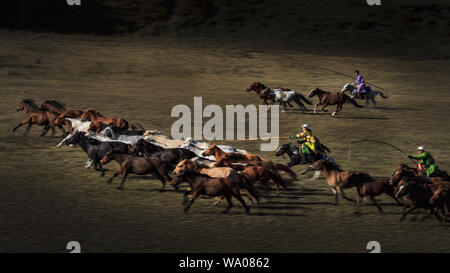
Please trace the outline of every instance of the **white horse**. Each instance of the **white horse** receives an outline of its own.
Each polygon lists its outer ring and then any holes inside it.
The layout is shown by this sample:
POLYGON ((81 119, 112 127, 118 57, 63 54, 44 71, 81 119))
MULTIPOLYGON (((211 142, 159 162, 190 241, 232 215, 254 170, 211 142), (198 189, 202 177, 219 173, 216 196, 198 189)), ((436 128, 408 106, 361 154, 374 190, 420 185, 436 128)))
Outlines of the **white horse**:
MULTIPOLYGON (((382 91, 372 90, 367 84, 366 87, 368 91, 364 95, 366 101, 366 105, 369 105, 369 101, 370 99, 375 106, 376 106, 375 96, 380 95, 382 98, 387 99, 388 97, 384 95, 384 94, 382 91)), ((351 93, 353 95, 357 88, 353 85, 347 82, 341 90, 341 92, 345 92, 347 91, 351 93)))
POLYGON ((61 147, 65 142, 68 139, 74 134, 78 132, 83 132, 88 133, 91 122, 89 121, 81 121, 81 119, 66 118, 70 123, 71 127, 73 128, 73 132, 72 134, 68 134, 57 146, 57 147, 61 147))

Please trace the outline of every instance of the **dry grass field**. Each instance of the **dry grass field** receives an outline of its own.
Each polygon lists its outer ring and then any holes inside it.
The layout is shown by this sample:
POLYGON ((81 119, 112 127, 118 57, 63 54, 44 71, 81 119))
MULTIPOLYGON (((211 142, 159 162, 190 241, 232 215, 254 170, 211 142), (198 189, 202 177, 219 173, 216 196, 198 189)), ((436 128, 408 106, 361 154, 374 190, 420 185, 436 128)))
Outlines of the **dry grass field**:
MULTIPOLYGON (((159 193, 160 182, 150 177, 131 176, 123 191, 116 190, 116 185, 106 185, 106 178, 83 168, 87 157, 79 147, 56 148, 59 138, 39 137, 40 129, 33 127, 28 136, 22 136, 23 127, 14 133, 10 130, 23 119, 24 113, 15 111, 17 103, 27 97, 39 103, 46 99, 55 99, 66 103, 69 109, 83 109, 93 107, 108 116, 118 116, 141 123, 148 129, 156 129, 168 133, 175 119, 170 117, 171 108, 178 104, 193 105, 193 96, 203 96, 203 104, 217 104, 223 107, 228 104, 260 104, 259 98, 253 93, 246 93, 245 89, 252 81, 260 81, 268 85, 289 87, 304 94, 316 86, 326 90, 337 91, 350 80, 321 68, 330 69, 351 75, 358 68, 368 81, 384 87, 389 98, 385 100, 378 98, 378 106, 359 109, 347 104, 335 119, 326 114, 314 115, 310 112, 290 111, 280 114, 280 136, 288 136, 296 132, 301 124, 308 123, 321 141, 331 148, 333 157, 346 169, 366 171, 375 176, 390 176, 397 164, 407 161, 401 153, 381 144, 363 143, 351 146, 351 159, 346 165, 349 141, 367 138, 389 142, 412 154, 419 143, 431 151, 441 169, 450 169, 448 129, 450 118, 450 62, 446 60, 408 60, 315 54, 292 50, 257 48, 237 43, 214 44, 209 41, 190 43, 185 40, 128 36, 94 36, 2 31, 0 53, 0 156, 2 160, 0 167, 0 252, 65 252, 66 243, 73 240, 80 241, 83 252, 366 252, 365 245, 372 240, 380 241, 383 252, 449 252, 449 229, 438 225, 435 219, 399 222, 401 210, 390 198, 383 196, 378 198, 387 214, 381 215, 366 199, 360 215, 356 215, 354 205, 345 201, 334 207, 332 193, 322 178, 313 182, 307 174, 294 183, 292 191, 284 192, 278 198, 272 193, 263 195, 261 205, 251 205, 251 214, 247 216, 237 202, 228 215, 220 214, 221 208, 213 207, 211 199, 199 199, 187 214, 183 213, 181 203, 182 196, 170 189, 159 193)), ((229 143, 253 153, 259 153, 259 142, 229 143)), ((280 163, 286 162, 265 151, 263 154, 280 163)), ((118 165, 109 163, 107 177, 118 165)), ((295 165, 294 170, 299 174, 303 167, 295 165)), ((354 189, 349 189, 348 195, 355 196, 354 189)))

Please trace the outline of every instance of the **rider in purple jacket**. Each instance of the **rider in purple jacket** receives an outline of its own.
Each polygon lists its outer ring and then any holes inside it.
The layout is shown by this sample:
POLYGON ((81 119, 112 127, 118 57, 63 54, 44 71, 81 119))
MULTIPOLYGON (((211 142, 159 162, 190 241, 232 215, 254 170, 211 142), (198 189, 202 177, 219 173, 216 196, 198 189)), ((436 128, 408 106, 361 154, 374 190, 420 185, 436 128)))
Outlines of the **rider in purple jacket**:
POLYGON ((359 95, 361 95, 367 92, 366 86, 364 78, 359 72, 358 70, 355 70, 355 75, 357 78, 355 82, 353 84, 357 86, 356 94, 359 95))

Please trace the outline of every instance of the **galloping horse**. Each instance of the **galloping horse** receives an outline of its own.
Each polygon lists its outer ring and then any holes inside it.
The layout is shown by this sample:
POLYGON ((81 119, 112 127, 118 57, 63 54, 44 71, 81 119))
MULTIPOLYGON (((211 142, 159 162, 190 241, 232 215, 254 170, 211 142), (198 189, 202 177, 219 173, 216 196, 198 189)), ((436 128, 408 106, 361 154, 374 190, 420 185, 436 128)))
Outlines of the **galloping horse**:
POLYGON ((301 174, 303 175, 309 171, 316 170, 321 170, 326 178, 327 183, 331 188, 335 197, 335 204, 338 205, 338 193, 340 193, 344 199, 348 200, 353 202, 354 200, 345 196, 343 189, 355 187, 357 188, 358 195, 361 195, 360 191, 364 183, 371 182, 373 181, 372 177, 369 174, 357 171, 345 171, 340 169, 338 165, 329 161, 321 159, 317 161, 312 164, 305 170, 301 174))
POLYGON ((64 111, 60 114, 59 114, 55 120, 55 125, 58 126, 59 126, 63 124, 70 128, 70 122, 65 119, 68 118, 72 118, 70 119, 80 118, 83 113, 83 111, 79 110, 66 110, 68 111, 64 111))
POLYGON ((311 106, 312 104, 305 96, 290 89, 286 88, 279 87, 274 89, 272 89, 259 82, 253 82, 246 90, 247 92, 254 91, 258 94, 265 104, 269 105, 268 104, 267 100, 270 99, 272 100, 272 104, 275 102, 279 102, 284 111, 286 104, 290 107, 294 107, 290 102, 294 101, 303 111, 308 110, 302 102, 303 101, 311 106))
POLYGON ((203 154, 207 156, 214 156, 216 160, 215 167, 231 167, 230 164, 234 162, 240 162, 246 163, 251 162, 256 165, 257 164, 261 166, 266 167, 275 171, 283 171, 289 174, 293 179, 297 179, 297 175, 287 166, 279 163, 274 163, 270 160, 262 156, 250 154, 227 153, 222 150, 215 144, 212 144, 203 154))
MULTIPOLYGON (((375 96, 380 95, 383 99, 387 99, 388 97, 384 95, 385 94, 381 91, 373 90, 369 87, 371 86, 366 85, 366 87, 368 91, 364 95, 364 97, 366 101, 366 105, 369 105, 369 101, 370 99, 375 106, 376 106, 375 96)), ((347 91, 351 93, 353 93, 356 89, 357 88, 353 85, 347 82, 341 90, 342 94, 343 93, 347 91)))
MULTIPOLYGON (((229 178, 239 185, 240 189, 241 189, 240 193, 247 196, 252 203, 254 198, 258 204, 259 202, 259 197, 256 192, 253 186, 253 181, 252 177, 247 176, 247 174, 243 174, 239 173, 233 169, 228 167, 224 167, 210 168, 204 165, 196 163, 189 159, 184 159, 178 163, 176 167, 173 172, 174 175, 177 175, 187 169, 193 169, 197 172, 207 175, 211 177, 220 178, 229 178)), ((221 202, 223 198, 217 202, 217 204, 221 202)))
POLYGON ((116 127, 123 130, 127 130, 129 126, 127 121, 121 118, 109 118, 105 117, 94 109, 93 108, 89 108, 85 110, 81 116, 82 121, 100 121, 107 125, 112 124, 116 127))
POLYGON ((57 116, 61 114, 64 110, 65 112, 65 105, 62 103, 55 100, 45 100, 43 104, 41 105, 40 109, 42 110, 51 112, 57 116))
MULTIPOLYGON (((265 86, 265 85, 259 82, 254 82, 245 90, 248 92, 254 91, 254 92, 258 94, 258 96, 261 96, 263 92, 267 89, 269 88, 265 86)), ((269 98, 265 97, 263 98, 262 98, 264 103, 267 105, 269 105, 269 103, 267 101, 267 99, 269 98)), ((272 99, 272 104, 275 102, 273 98, 272 99)))
POLYGON ((335 116, 338 112, 342 110, 342 107, 343 103, 348 102, 352 103, 354 106, 360 108, 364 106, 359 105, 356 101, 344 93, 338 92, 330 92, 324 91, 316 87, 312 89, 308 95, 309 98, 312 98, 314 96, 318 96, 320 102, 316 104, 314 108, 314 113, 316 113, 316 110, 319 105, 323 105, 322 106, 321 110, 325 112, 325 107, 329 105, 337 105, 336 111, 332 113, 332 116, 335 116))
POLYGON ((146 158, 140 157, 130 154, 122 153, 124 152, 113 148, 110 150, 101 158, 100 163, 105 164, 113 160, 117 161, 120 165, 119 170, 109 179, 108 179, 107 183, 112 183, 112 180, 119 175, 123 176, 121 183, 117 189, 123 189, 127 177, 130 173, 132 174, 141 175, 152 174, 160 180, 162 184, 162 188, 165 188, 166 180, 171 181, 168 171, 167 164, 158 158, 154 157, 146 158))
MULTIPOLYGON (((42 110, 35 104, 33 100, 29 99, 25 99, 17 105, 16 110, 19 111, 26 110, 26 116, 24 120, 12 129, 13 132, 22 126, 28 124, 28 126, 23 134, 25 135, 28 133, 32 125, 34 124, 42 126, 45 126, 41 136, 43 136, 47 133, 50 128, 52 129, 52 137, 55 133, 55 126, 54 121, 56 117, 52 112, 42 110)), ((60 127, 64 134, 65 134, 64 130, 60 127)))
POLYGON ((403 178, 408 178, 417 182, 427 183, 438 182, 442 181, 443 180, 447 180, 448 182, 449 178, 447 172, 445 171, 442 172, 442 176, 434 177, 430 177, 428 178, 423 176, 419 176, 417 169, 409 166, 405 164, 399 164, 401 165, 397 166, 389 182, 392 186, 396 188, 397 192, 402 185, 402 183, 401 182, 403 178))
POLYGON ((191 190, 184 193, 183 205, 187 202, 187 196, 192 193, 192 197, 183 211, 187 212, 196 199, 201 195, 217 197, 224 196, 226 199, 229 205, 223 213, 227 213, 232 206, 232 197, 235 197, 243 206, 247 214, 249 213, 249 209, 240 195, 240 191, 239 184, 229 177, 221 178, 214 178, 200 172, 192 168, 179 168, 171 184, 176 186, 185 180, 190 186, 191 190))

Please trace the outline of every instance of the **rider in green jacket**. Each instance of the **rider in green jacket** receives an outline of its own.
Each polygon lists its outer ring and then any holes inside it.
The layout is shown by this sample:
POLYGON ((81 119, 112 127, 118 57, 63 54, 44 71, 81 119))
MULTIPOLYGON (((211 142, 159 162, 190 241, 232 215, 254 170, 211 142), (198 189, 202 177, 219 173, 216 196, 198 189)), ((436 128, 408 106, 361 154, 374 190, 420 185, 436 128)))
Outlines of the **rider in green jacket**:
POLYGON ((425 151, 423 147, 418 147, 418 154, 414 155, 408 155, 408 157, 414 159, 419 160, 418 167, 419 172, 424 176, 430 177, 437 176, 440 174, 439 168, 435 165, 435 163, 434 159, 430 153, 425 151))

